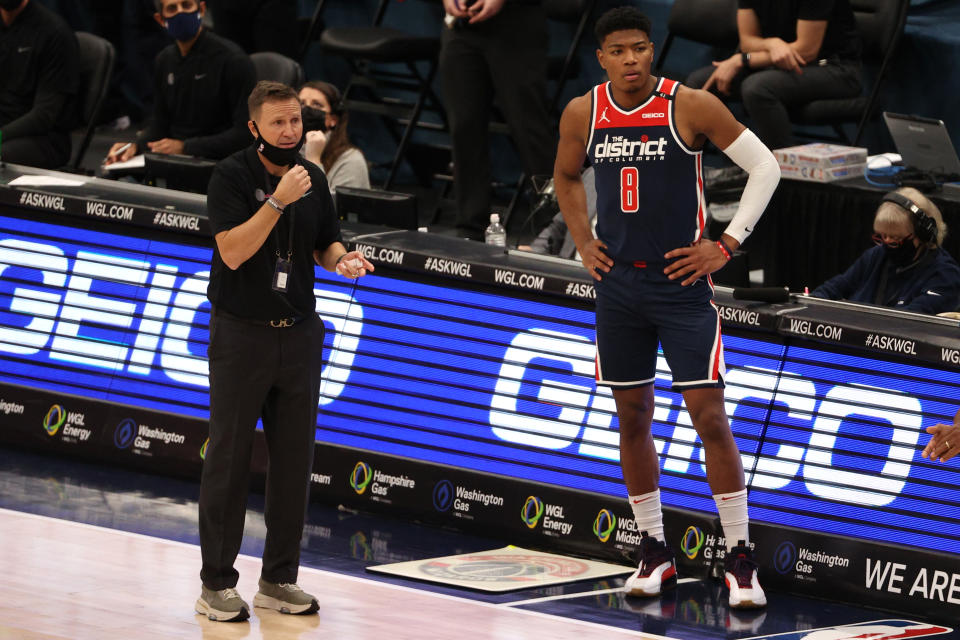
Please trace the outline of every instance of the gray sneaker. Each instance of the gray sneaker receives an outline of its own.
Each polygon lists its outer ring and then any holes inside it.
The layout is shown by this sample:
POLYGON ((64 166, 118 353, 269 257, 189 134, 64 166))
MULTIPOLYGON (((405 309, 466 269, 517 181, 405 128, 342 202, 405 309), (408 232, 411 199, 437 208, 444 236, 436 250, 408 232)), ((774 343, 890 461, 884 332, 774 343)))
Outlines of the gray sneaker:
POLYGON ((239 622, 249 618, 249 606, 240 596, 236 589, 230 588, 215 591, 202 586, 201 597, 196 601, 195 608, 196 612, 205 616, 212 621, 228 621, 239 622))
POLYGON ((253 606, 277 610, 286 614, 311 614, 318 611, 319 606, 315 597, 305 592, 298 585, 291 583, 284 583, 276 584, 265 581, 261 578, 259 582, 259 590, 253 601, 253 606))

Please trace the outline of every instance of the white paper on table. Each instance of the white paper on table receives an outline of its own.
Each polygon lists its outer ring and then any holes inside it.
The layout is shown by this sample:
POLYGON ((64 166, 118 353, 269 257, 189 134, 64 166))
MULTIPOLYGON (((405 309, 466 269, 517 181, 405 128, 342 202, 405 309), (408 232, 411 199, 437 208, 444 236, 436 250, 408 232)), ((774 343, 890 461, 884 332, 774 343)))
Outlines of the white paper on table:
POLYGON ((126 169, 143 168, 145 165, 145 156, 142 154, 138 154, 126 161, 118 162, 108 165, 102 167, 104 171, 108 171, 126 169))
POLYGON ((53 176, 37 175, 22 175, 8 182, 9 186, 81 186, 86 183, 86 180, 80 180, 53 176))

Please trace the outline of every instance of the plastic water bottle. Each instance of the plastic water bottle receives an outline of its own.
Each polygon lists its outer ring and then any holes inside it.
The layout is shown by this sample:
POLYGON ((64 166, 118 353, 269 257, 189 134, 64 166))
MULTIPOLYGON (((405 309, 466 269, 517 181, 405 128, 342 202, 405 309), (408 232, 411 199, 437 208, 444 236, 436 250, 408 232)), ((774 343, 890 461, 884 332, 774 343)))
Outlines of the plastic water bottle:
POLYGON ((500 218, 498 213, 492 213, 490 216, 490 223, 485 232, 485 243, 493 246, 505 247, 506 243, 506 231, 500 223, 500 218))

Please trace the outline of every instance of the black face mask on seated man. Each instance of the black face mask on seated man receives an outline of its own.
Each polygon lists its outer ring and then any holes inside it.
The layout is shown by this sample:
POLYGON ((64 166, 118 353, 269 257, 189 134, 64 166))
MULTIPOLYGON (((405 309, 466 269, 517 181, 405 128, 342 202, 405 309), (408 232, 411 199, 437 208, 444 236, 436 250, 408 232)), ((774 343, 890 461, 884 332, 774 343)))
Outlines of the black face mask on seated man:
POLYGON ((299 152, 304 143, 304 135, 302 134, 296 145, 288 148, 276 146, 267 142, 260 132, 256 122, 253 123, 258 135, 254 143, 255 147, 258 152, 262 153, 265 158, 274 164, 280 166, 288 166, 294 164, 299 157, 299 152))

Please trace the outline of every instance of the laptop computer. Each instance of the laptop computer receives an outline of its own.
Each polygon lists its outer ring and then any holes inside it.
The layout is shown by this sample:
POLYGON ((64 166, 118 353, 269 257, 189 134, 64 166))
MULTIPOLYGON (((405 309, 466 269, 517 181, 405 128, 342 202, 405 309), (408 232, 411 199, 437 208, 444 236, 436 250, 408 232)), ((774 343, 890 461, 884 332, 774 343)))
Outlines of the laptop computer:
POLYGON ((936 174, 960 174, 960 162, 943 121, 919 116, 884 112, 883 116, 891 136, 905 166, 936 174))

